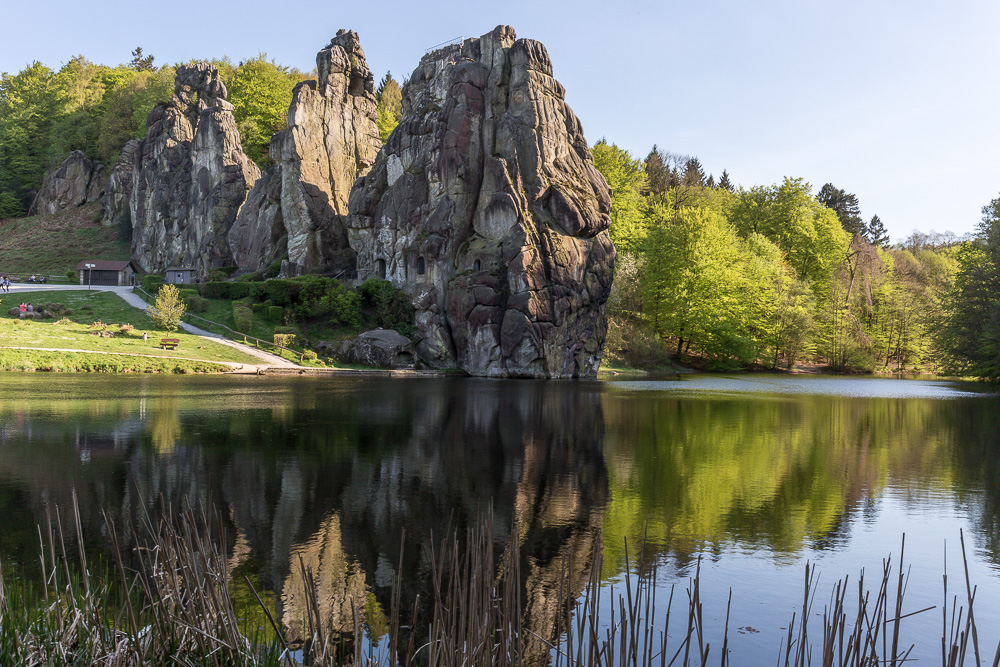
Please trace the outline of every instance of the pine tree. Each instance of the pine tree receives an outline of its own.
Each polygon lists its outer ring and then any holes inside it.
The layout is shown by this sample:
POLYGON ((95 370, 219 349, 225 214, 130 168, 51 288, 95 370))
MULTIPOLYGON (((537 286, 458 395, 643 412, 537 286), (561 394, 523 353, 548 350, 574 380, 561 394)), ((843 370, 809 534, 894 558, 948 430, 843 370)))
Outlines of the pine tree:
POLYGON ((706 183, 706 177, 702 166, 697 157, 691 157, 686 162, 684 166, 684 171, 681 180, 682 185, 690 187, 703 187, 706 183))
POLYGON ((671 186, 671 180, 670 169, 662 151, 654 144, 645 161, 645 169, 648 180, 649 189, 652 194, 661 194, 667 191, 671 186))
POLYGON ((707 188, 715 188, 716 186, 715 182, 714 177, 713 175, 709 174, 708 178, 706 179, 705 184, 707 188))
POLYGON ((133 59, 130 61, 129 66, 136 71, 151 71, 155 69, 153 64, 154 60, 154 55, 143 56, 143 51, 141 46, 137 46, 135 50, 132 53, 133 59))
POLYGON ((377 124, 382 142, 385 143, 393 130, 398 124, 401 118, 401 103, 402 99, 400 86, 394 79, 389 71, 380 81, 376 91, 377 107, 377 124))
POLYGON ((731 182, 727 171, 724 169, 717 185, 718 189, 724 189, 733 192, 735 189, 731 182))
POLYGON ((867 229, 861 216, 857 196, 837 188, 832 183, 826 183, 817 194, 817 200, 825 206, 835 211, 843 229, 853 236, 859 234, 865 234, 867 229))
POLYGON ((865 235, 871 244, 878 247, 887 247, 890 239, 886 229, 878 216, 874 215, 868 224, 865 235))

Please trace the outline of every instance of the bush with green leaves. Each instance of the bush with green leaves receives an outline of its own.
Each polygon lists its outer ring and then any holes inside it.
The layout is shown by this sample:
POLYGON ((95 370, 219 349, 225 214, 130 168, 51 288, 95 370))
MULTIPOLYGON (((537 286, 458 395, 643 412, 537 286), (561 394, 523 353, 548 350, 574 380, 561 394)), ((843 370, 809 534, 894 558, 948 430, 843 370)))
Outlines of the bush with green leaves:
POLYGON ((253 317, 253 313, 248 304, 243 301, 234 301, 232 305, 233 319, 237 330, 243 333, 249 333, 252 325, 253 317))
POLYGON ((162 276, 150 274, 143 277, 142 280, 142 286, 145 291, 152 295, 155 295, 163 283, 163 278, 162 276))
POLYGON ((243 282, 217 281, 212 281, 199 285, 202 297, 217 299, 243 299, 250 296, 250 284, 243 282))
POLYGON ((295 342, 296 336, 295 334, 281 333, 277 333, 273 334, 273 344, 283 347, 290 348, 295 342))
POLYGON ((280 323, 284 321, 284 309, 279 306, 271 306, 267 308, 267 316, 270 321, 280 323))
POLYGON ((358 288, 361 298, 361 304, 367 326, 381 327, 387 329, 393 329, 407 336, 412 335, 414 328, 414 309, 408 297, 400 290, 387 280, 376 278, 369 278, 358 288))
POLYGON ((153 303, 147 310, 148 316, 162 329, 169 331, 176 331, 185 313, 185 306, 180 296, 179 291, 174 285, 166 284, 161 287, 153 303))

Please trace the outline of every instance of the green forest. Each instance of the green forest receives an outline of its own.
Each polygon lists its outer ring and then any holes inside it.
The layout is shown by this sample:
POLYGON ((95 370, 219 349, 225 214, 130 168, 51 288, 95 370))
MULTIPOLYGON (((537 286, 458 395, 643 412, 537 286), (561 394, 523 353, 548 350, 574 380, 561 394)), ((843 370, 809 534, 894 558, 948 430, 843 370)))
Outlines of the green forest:
MULTIPOLYGON (((654 147, 644 159, 601 139, 592 148, 595 163, 614 191, 610 233, 619 253, 611 299, 605 361, 617 366, 660 368, 674 361, 709 370, 784 369, 813 365, 841 372, 925 371, 1000 379, 1000 198, 985 205, 977 233, 970 238, 918 233, 892 246, 879 216, 863 219, 857 196, 828 182, 817 191, 802 179, 789 177, 776 184, 738 188, 725 170, 717 179, 694 157, 676 155, 654 147)), ((76 149, 110 166, 128 140, 144 138, 147 114, 157 103, 170 99, 176 65, 160 66, 138 46, 128 62, 112 66, 95 64, 78 55, 56 71, 35 61, 16 74, 0 74, 0 219, 25 216, 46 172, 76 149)), ((268 166, 270 137, 285 126, 294 86, 316 75, 275 63, 264 54, 235 63, 228 58, 213 60, 227 88, 245 151, 260 167, 268 166)), ((401 85, 387 72, 377 87, 377 122, 384 141, 401 119, 401 85)))
POLYGON ((609 309, 609 332, 605 358, 631 367, 655 367, 673 359, 711 370, 784 369, 810 363, 840 372, 925 371, 1000 379, 1000 198, 986 204, 976 235, 959 239, 953 234, 914 234, 892 246, 877 214, 865 222, 856 196, 827 182, 817 193, 802 179, 792 177, 768 186, 736 187, 725 170, 717 180, 706 172, 698 158, 671 154, 654 147, 643 160, 602 139, 592 149, 595 163, 613 190, 611 236, 620 254, 609 309))
MULTIPOLYGON (((134 49, 131 61, 113 66, 94 64, 80 54, 56 71, 36 61, 15 74, 0 73, 0 219, 25 215, 47 169, 59 164, 71 150, 81 150, 104 164, 113 165, 126 141, 145 138, 147 116, 157 103, 168 101, 173 93, 175 69, 184 63, 157 67, 153 55, 144 55, 141 47, 134 49)), ((301 81, 317 78, 315 72, 309 73, 278 64, 262 53, 236 64, 227 57, 207 61, 216 66, 227 89, 244 150, 261 168, 270 165, 269 147, 272 134, 286 127, 293 89, 301 81)), ((378 125, 384 140, 398 122, 401 110, 400 85, 387 73, 378 85, 378 125)))

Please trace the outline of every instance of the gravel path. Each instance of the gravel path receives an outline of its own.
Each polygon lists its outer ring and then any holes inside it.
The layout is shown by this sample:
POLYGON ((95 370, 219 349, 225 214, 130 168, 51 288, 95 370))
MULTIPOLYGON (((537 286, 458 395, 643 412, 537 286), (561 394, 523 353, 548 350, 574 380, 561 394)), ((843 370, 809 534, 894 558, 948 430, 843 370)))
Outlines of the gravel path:
MULTIPOLYGON (((287 368, 303 368, 297 364, 286 359, 251 346, 235 342, 221 335, 204 330, 183 321, 180 326, 184 331, 215 342, 232 347, 266 362, 255 366, 243 365, 245 371, 255 372, 264 370, 270 367, 287 368)), ((39 292, 76 290, 87 289, 83 286, 76 285, 12 283, 10 289, 11 294, 19 292, 39 292)), ((128 304, 144 311, 148 304, 129 287, 93 286, 92 290, 114 292, 128 304)))

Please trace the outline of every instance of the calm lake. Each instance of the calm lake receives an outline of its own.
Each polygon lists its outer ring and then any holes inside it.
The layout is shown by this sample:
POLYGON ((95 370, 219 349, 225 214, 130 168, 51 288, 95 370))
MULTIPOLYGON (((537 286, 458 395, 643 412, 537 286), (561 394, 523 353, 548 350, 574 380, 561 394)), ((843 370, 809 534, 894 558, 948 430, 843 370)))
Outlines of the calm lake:
POLYGON ((247 570, 267 593, 290 637, 300 630, 304 597, 299 558, 316 573, 331 623, 352 627, 350 599, 369 599, 387 609, 391 582, 402 561, 405 596, 427 595, 428 563, 423 548, 492 507, 497 549, 505 547, 516 521, 524 562, 526 604, 534 618, 546 612, 565 557, 573 557, 582 589, 594 544, 603 541, 602 577, 608 589, 622 585, 626 551, 634 558, 646 534, 645 559, 653 564, 664 603, 674 583, 680 598, 699 561, 706 622, 718 631, 711 643, 720 647, 728 597, 732 589, 729 643, 735 664, 774 664, 790 617, 801 605, 805 563, 817 564, 820 579, 813 613, 821 614, 834 582, 849 575, 852 587, 863 567, 874 586, 887 556, 896 564, 905 532, 905 563, 912 567, 903 613, 937 605, 937 609, 906 619, 904 639, 920 642, 912 658, 940 659, 942 580, 946 548, 950 592, 965 594, 958 531, 964 530, 980 637, 990 662, 1000 636, 1000 397, 984 385, 936 381, 754 375, 693 377, 676 381, 505 381, 470 379, 361 379, 0 374, 0 556, 7 576, 37 577, 38 524, 46 522, 46 505, 69 509, 76 489, 86 541, 97 552, 109 545, 102 511, 123 527, 162 498, 178 506, 184 498, 213 504, 224 516, 233 567, 247 570), (406 547, 400 555, 400 534, 406 529, 406 547))

